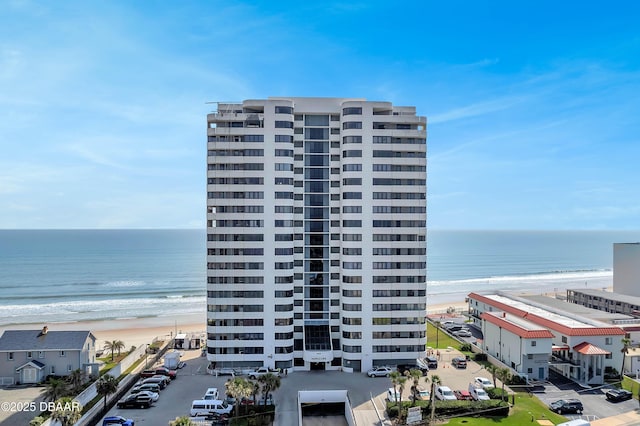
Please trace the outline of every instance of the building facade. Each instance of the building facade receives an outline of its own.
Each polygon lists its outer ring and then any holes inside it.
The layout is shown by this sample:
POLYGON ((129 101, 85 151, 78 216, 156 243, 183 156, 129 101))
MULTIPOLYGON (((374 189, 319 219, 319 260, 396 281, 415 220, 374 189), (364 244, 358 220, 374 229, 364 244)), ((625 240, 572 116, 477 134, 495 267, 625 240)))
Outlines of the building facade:
POLYGON ((391 103, 339 98, 273 98, 219 104, 216 112, 208 115, 207 208, 207 247, 208 359, 218 367, 262 366, 300 370, 323 369, 362 371, 374 366, 412 361, 425 354, 426 260, 426 118, 417 116, 414 107, 395 107, 391 103))
POLYGON ((0 384, 4 385, 15 384, 28 384, 41 383, 49 376, 66 376, 78 369, 89 376, 97 377, 99 365, 96 361, 95 337, 88 331, 49 331, 47 327, 40 330, 6 330, 0 338, 0 384))
POLYGON ((613 243, 613 292, 636 297, 640 297, 640 262, 640 243, 613 243))
MULTIPOLYGON (((521 319, 551 332, 551 347, 545 337, 543 347, 551 350, 546 353, 547 368, 579 383, 590 386, 603 384, 606 375, 614 375, 622 367, 622 339, 627 335, 621 327, 587 318, 570 312, 571 304, 565 303, 566 309, 562 310, 503 292, 489 294, 472 293, 468 295, 469 309, 469 317, 475 325, 484 331, 482 349, 490 353, 507 366, 517 371, 518 367, 513 365, 514 360, 507 356, 511 352, 519 353, 513 347, 514 341, 503 341, 505 328, 512 334, 515 329, 506 327, 506 321, 496 321, 494 312, 499 312, 498 319, 503 315, 521 319), (497 342, 497 346, 490 346, 489 342, 497 342)), ((545 366, 541 364, 538 369, 526 370, 529 378, 538 378, 545 366)), ((533 359, 542 360, 542 354, 538 353, 533 359)))
POLYGON ((484 312, 481 316, 482 321, 483 343, 483 350, 510 367, 521 376, 537 380, 548 380, 549 355, 552 350, 552 342, 554 335, 547 329, 524 319, 504 312, 484 312))

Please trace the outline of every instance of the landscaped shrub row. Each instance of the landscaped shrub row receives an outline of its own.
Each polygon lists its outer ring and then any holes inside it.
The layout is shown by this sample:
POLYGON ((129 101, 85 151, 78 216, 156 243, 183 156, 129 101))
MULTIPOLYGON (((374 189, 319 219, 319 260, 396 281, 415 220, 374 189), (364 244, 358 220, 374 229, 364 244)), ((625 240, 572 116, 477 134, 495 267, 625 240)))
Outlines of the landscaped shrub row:
MULTIPOLYGON (((435 401, 435 415, 438 417, 447 417, 460 415, 499 416, 507 416, 509 412, 509 404, 500 400, 478 401, 470 401, 458 400, 456 401, 435 401)), ((429 416, 431 411, 430 405, 430 401, 418 401, 414 406, 420 406, 424 416, 429 416)), ((398 416, 398 406, 394 403, 387 403, 387 412, 390 418, 394 418, 398 416)), ((407 410, 411 405, 411 402, 407 401, 402 403, 402 408, 405 415, 407 410)))

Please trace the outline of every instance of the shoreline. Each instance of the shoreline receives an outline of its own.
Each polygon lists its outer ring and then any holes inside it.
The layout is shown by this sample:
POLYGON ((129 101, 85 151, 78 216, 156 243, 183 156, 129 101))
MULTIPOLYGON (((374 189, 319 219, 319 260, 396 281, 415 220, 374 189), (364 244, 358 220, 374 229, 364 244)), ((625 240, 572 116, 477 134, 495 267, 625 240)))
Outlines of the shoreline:
MULTIPOLYGON (((96 349, 103 348, 105 341, 120 340, 124 342, 127 349, 131 347, 151 343, 156 338, 160 339, 171 338, 177 333, 197 333, 206 338, 206 313, 192 313, 171 316, 137 317, 104 320, 100 319, 88 321, 68 322, 27 323, 6 325, 0 326, 0 334, 6 330, 27 329, 39 329, 47 324, 50 331, 81 330, 91 331, 96 338, 96 349)), ((457 312, 466 310, 468 305, 465 300, 469 292, 457 292, 433 294, 427 294, 426 314, 430 315, 443 313, 452 308, 457 312)), ((553 297, 565 292, 569 288, 577 288, 574 283, 565 286, 556 284, 550 287, 544 286, 537 289, 527 289, 518 291, 504 290, 517 295, 542 295, 553 297)), ((607 291, 612 291, 612 287, 597 287, 607 291)), ((477 292, 486 292, 481 289, 477 292)))

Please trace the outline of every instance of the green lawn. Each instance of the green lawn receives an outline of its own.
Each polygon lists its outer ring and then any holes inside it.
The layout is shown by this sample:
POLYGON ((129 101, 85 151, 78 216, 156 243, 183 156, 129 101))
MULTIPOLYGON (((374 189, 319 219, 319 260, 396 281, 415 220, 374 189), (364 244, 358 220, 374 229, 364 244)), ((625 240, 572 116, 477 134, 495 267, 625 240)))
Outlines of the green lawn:
POLYGON ((515 405, 511 408, 509 417, 495 417, 483 418, 461 417, 450 419, 447 425, 471 425, 476 426, 493 425, 497 424, 519 426, 527 424, 532 424, 532 420, 548 419, 555 424, 561 423, 568 420, 566 418, 550 411, 539 399, 534 396, 524 392, 519 392, 515 394, 515 405))
POLYGON ((428 322, 427 323, 427 346, 436 349, 445 349, 450 346, 455 348, 459 348, 460 342, 448 336, 445 332, 441 330, 437 330, 435 326, 428 322))

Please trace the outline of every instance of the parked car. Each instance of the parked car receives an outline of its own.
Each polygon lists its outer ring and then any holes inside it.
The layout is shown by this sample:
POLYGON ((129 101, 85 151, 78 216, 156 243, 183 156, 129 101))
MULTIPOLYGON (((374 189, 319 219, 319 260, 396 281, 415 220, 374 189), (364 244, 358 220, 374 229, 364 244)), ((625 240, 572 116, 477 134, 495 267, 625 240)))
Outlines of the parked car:
POLYGON ((451 361, 452 366, 462 369, 466 369, 467 365, 467 363, 466 358, 462 357, 454 357, 451 361))
POLYGON ((384 366, 378 366, 380 367, 375 367, 369 370, 368 369, 367 376, 370 377, 389 377, 390 373, 392 372, 391 368, 384 366))
POLYGON ((605 393, 606 399, 612 402, 617 402, 625 400, 631 399, 633 395, 630 391, 623 389, 612 389, 610 390, 609 390, 605 393))
POLYGON ((177 376, 177 371, 163 366, 162 366, 155 368, 156 375, 164 375, 172 379, 172 380, 176 378, 177 376))
POLYGON ((481 387, 486 390, 494 387, 493 383, 488 379, 484 377, 475 377, 475 384, 481 387))
POLYGON ((144 379, 141 383, 142 384, 147 384, 149 383, 156 384, 160 387, 161 391, 163 389, 170 383, 171 379, 165 376, 161 375, 155 375, 155 376, 148 378, 144 379))
MULTIPOLYGON (((430 398, 430 391, 427 390, 421 387, 417 387, 417 392, 415 398, 417 400, 429 400, 430 398)), ((413 393, 412 393, 410 398, 412 399, 414 398, 413 393)))
POLYGON ((463 329, 453 332, 452 334, 458 337, 472 337, 473 335, 469 329, 464 329, 463 327, 463 329))
POLYGON ((256 369, 255 370, 248 373, 249 378, 254 380, 262 376, 269 374, 271 374, 279 377, 280 375, 280 371, 276 369, 273 369, 265 367, 260 367, 256 369))
POLYGON ((478 386, 477 386, 473 383, 469 383, 468 390, 474 400, 490 400, 490 398, 486 391, 482 388, 478 386))
POLYGON ((219 399, 219 393, 217 388, 208 388, 204 395, 202 399, 205 400, 215 400, 219 399))
POLYGON ((221 369, 216 369, 214 372, 216 376, 230 376, 234 377, 240 374, 235 369, 231 368, 219 368, 221 369))
POLYGON ((559 413, 557 414, 570 413, 582 413, 583 409, 583 405, 580 400, 576 399, 562 399, 553 402, 549 404, 550 410, 559 413))
POLYGON ((132 390, 131 393, 133 395, 139 395, 148 396, 153 402, 157 402, 159 398, 159 394, 160 393, 143 390, 135 390, 137 391, 132 390))
POLYGON ((156 384, 152 383, 147 383, 149 384, 137 384, 132 388, 131 393, 132 394, 138 393, 142 391, 147 391, 155 393, 160 393, 160 386, 156 384))
POLYGON ((152 405, 153 401, 150 397, 145 395, 133 394, 134 395, 129 395, 117 403, 117 408, 148 408, 152 405))
POLYGON ((455 324, 444 328, 451 333, 462 330, 463 329, 468 329, 465 325, 461 324, 455 324))
POLYGON ((440 400, 455 400, 457 399, 455 395, 451 389, 449 387, 445 386, 438 386, 435 390, 435 397, 440 400))
POLYGON ((473 400, 473 398, 470 392, 466 390, 454 390, 454 394, 458 400, 473 400))
POLYGON ((397 371, 404 376, 406 371, 415 370, 419 370, 424 375, 428 373, 429 369, 427 365, 422 365, 422 366, 417 363, 413 364, 403 364, 397 365, 397 371))
POLYGON ((401 397, 400 393, 392 387, 390 389, 389 387, 386 395, 386 399, 391 402, 393 402, 400 401, 401 397))
POLYGON ((174 379, 178 376, 176 370, 172 370, 162 366, 152 369, 148 369, 141 372, 140 375, 141 378, 147 378, 152 377, 156 375, 162 375, 172 378, 170 379, 174 379))
POLYGON ((438 361, 436 357, 432 356, 428 356, 424 358, 423 362, 426 363, 429 369, 437 369, 438 367, 438 361))
POLYGON ((135 424, 134 420, 125 418, 120 416, 110 416, 103 419, 103 421, 102 426, 135 426, 135 424))

